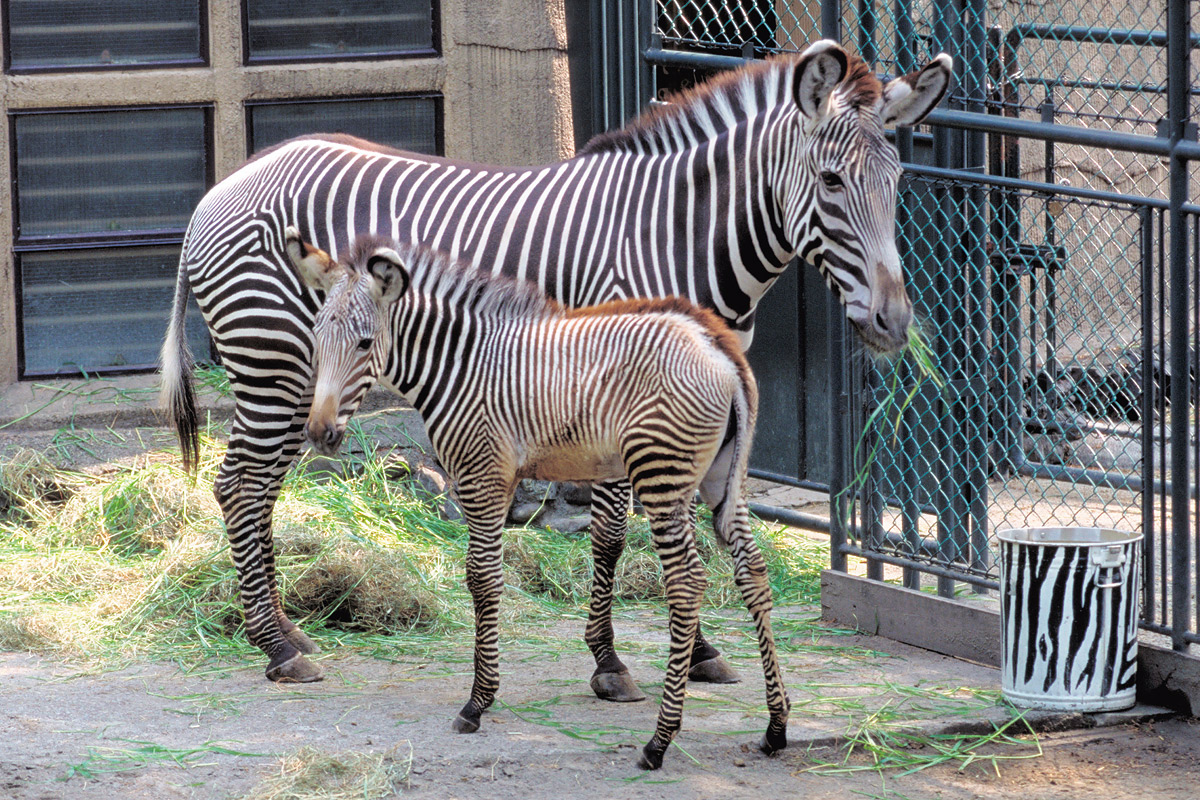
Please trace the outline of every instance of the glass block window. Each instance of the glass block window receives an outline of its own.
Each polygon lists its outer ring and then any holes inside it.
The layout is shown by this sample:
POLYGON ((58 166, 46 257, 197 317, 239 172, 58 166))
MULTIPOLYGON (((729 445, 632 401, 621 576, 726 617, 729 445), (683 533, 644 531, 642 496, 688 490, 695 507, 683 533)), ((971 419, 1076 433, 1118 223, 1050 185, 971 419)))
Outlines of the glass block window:
MULTIPOLYGON (((16 251, 21 374, 27 376, 149 369, 153 367, 168 322, 183 235, 193 210, 210 183, 209 111, 205 106, 12 114, 16 251)), ((208 355, 207 335, 195 309, 189 330, 195 354, 208 355)))
MULTIPOLYGON (((181 246, 166 246, 46 251, 19 254, 24 374, 87 373, 152 368, 157 361, 172 302, 181 246)), ((194 354, 208 353, 208 333, 193 299, 187 320, 188 337, 194 354)))
POLYGON ((127 68, 131 66, 158 64, 203 64, 207 58, 202 30, 200 0, 158 0, 153 3, 137 0, 4 0, 7 37, 6 66, 13 72, 70 68, 127 68))
POLYGON ((183 228, 206 187, 205 109, 201 108, 21 114, 14 118, 17 190, 17 230, 20 237, 51 235, 183 228))
POLYGON ((429 154, 441 154, 441 98, 437 96, 405 96, 395 97, 275 102, 247 105, 249 151, 254 152, 298 135, 314 133, 344 133, 396 148, 429 154))
POLYGON ((245 0, 247 51, 247 63, 276 60, 346 59, 404 55, 429 55, 437 51, 432 0, 245 0))

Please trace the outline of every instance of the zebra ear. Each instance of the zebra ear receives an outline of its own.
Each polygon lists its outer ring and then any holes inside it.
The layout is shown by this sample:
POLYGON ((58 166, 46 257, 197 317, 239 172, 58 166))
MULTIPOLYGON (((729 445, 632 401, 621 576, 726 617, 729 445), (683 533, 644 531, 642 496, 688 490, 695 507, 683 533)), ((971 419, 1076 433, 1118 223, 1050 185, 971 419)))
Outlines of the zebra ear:
POLYGON ((395 302, 408 289, 410 282, 410 277, 408 272, 405 268, 398 253, 390 248, 382 247, 373 252, 366 263, 367 270, 374 278, 379 288, 381 296, 381 304, 385 306, 395 302))
POLYGON ((304 282, 311 287, 326 292, 333 284, 342 267, 324 251, 303 241, 297 228, 290 225, 285 231, 285 248, 292 263, 304 282))
POLYGON ((833 90, 845 77, 848 67, 848 61, 845 51, 833 40, 821 40, 808 47, 800 56, 795 67, 793 79, 793 96, 800 110, 806 117, 817 118, 824 114, 828 100, 833 90))
POLYGON ((953 69, 953 59, 948 55, 942 52, 928 64, 919 70, 892 80, 884 87, 881 117, 885 126, 910 126, 919 123, 940 101, 948 89, 953 69))

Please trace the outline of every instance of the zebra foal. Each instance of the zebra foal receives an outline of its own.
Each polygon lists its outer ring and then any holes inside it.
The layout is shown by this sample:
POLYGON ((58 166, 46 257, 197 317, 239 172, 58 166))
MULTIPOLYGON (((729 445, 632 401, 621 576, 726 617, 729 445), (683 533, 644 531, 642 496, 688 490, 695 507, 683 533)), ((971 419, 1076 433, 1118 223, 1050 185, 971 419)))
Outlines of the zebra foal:
POLYGON ((453 722, 456 732, 475 732, 498 689, 498 605, 503 584, 500 534, 519 478, 594 481, 629 478, 651 524, 653 545, 662 562, 670 625, 670 653, 655 733, 638 760, 641 767, 655 770, 678 729, 706 578, 695 544, 692 500, 697 490, 713 510, 715 535, 732 554, 736 579, 757 630, 771 721, 759 747, 769 754, 785 747, 788 704, 768 616, 772 605, 764 561, 752 537, 743 490, 757 409, 757 386, 735 336, 716 315, 680 299, 634 300, 569 310, 532 286, 469 268, 440 253, 378 236, 358 236, 341 263, 304 241, 296 227, 285 232, 286 250, 304 282, 327 293, 315 320, 316 383, 305 430, 309 443, 326 455, 337 450, 351 415, 377 380, 405 397, 421 414, 438 458, 455 483, 469 531, 466 577, 476 613, 475 674, 469 699, 453 722))

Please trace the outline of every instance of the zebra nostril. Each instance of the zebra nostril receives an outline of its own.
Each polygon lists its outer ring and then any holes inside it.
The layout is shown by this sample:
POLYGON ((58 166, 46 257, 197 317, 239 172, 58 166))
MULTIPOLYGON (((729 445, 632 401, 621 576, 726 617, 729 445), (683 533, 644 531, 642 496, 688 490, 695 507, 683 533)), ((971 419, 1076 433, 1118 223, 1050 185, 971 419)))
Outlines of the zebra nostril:
POLYGON ((884 333, 889 332, 889 327, 882 313, 878 311, 875 316, 875 322, 877 329, 884 333))

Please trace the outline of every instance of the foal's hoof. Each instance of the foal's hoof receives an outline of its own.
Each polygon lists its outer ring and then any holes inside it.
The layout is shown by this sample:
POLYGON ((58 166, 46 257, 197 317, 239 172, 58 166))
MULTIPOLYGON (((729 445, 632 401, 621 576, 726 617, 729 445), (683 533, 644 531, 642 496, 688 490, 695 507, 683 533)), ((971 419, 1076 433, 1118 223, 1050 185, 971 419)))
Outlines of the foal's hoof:
POLYGON ((786 723, 778 725, 772 722, 763 736, 759 744, 759 749, 766 755, 770 756, 786 748, 787 746, 786 727, 786 723))
POLYGON ((646 696, 635 683, 627 670, 617 672, 597 672, 591 677, 590 685, 593 691, 599 699, 615 702, 634 702, 644 700, 646 696))
POLYGON ((320 667, 310 661, 299 652, 277 663, 273 660, 266 669, 266 677, 272 681, 286 683, 309 683, 323 680, 323 672, 320 667))
POLYGON ((644 770, 656 770, 661 768, 665 750, 665 746, 658 746, 654 740, 645 745, 638 759, 638 766, 644 770))
POLYGON ((478 719, 472 720, 465 717, 460 713, 452 722, 452 730, 457 733, 464 734, 474 733, 480 728, 480 722, 478 719))
POLYGON ((298 627, 295 627, 284 633, 285 638, 302 654, 307 655, 317 654, 321 651, 314 641, 298 627))
POLYGON ((691 666, 688 677, 690 681, 723 684, 737 683, 741 680, 737 673, 732 669, 722 656, 717 656, 708 660, 697 663, 691 666))

